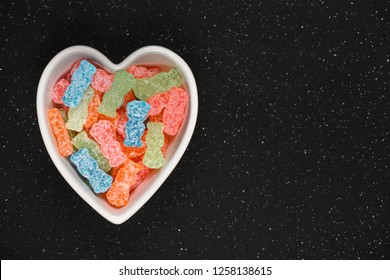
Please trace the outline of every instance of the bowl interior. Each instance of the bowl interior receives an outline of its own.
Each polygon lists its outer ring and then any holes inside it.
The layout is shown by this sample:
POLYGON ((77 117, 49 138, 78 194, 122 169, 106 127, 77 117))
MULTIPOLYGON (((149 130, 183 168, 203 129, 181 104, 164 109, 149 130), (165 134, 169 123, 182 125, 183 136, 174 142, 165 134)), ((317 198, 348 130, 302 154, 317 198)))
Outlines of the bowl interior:
POLYGON ((42 136, 46 147, 52 160, 62 175, 77 193, 98 212, 108 220, 114 223, 119 224, 131 217, 158 189, 172 171, 182 156, 190 140, 195 126, 197 114, 197 93, 196 84, 192 72, 186 63, 177 55, 171 51, 162 47, 152 46, 142 48, 132 54, 119 64, 114 64, 102 54, 94 49, 83 46, 74 46, 63 51, 53 58, 44 71, 39 84, 37 98, 37 111, 39 124, 42 136), (185 118, 177 135, 171 139, 166 153, 167 163, 163 168, 151 171, 138 187, 132 192, 128 205, 121 208, 114 208, 100 195, 94 194, 87 184, 85 180, 77 171, 68 158, 62 157, 58 152, 55 139, 51 131, 49 123, 46 116, 46 112, 54 106, 51 100, 51 90, 55 84, 65 73, 69 71, 73 63, 77 60, 82 58, 91 59, 110 72, 114 72, 118 70, 125 69, 133 64, 156 65, 164 65, 170 67, 177 67, 183 78, 184 83, 189 95, 189 100, 185 118))

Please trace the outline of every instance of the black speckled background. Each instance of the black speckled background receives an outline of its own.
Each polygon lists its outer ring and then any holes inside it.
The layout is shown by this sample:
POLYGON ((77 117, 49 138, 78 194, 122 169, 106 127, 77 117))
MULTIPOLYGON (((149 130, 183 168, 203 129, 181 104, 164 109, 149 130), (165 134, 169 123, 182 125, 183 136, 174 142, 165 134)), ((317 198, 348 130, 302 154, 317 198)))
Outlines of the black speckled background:
POLYGON ((390 258, 390 167, 389 123, 390 101, 390 39, 389 5, 384 1, 309 1, 264 1, 176 2, 156 1, 30 1, 0 2, 0 41, 1 123, 0 254, 2 259, 96 259, 381 259, 390 258), (129 220, 120 226, 110 224, 86 204, 63 179, 50 160, 40 135, 35 108, 36 89, 43 69, 53 56, 64 48, 81 43, 96 48, 118 63, 134 50, 146 45, 156 44, 172 49, 184 58, 193 70, 199 88, 199 116, 193 138, 183 158, 169 178, 147 204, 129 220))

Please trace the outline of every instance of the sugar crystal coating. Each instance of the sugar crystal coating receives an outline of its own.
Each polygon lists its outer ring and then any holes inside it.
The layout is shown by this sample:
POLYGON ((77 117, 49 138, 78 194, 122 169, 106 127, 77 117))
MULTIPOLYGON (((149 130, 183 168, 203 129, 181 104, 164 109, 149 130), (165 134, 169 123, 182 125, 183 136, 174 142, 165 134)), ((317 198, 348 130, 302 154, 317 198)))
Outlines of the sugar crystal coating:
POLYGON ((92 158, 86 148, 82 148, 75 154, 71 155, 70 160, 76 165, 77 169, 82 176, 88 179, 95 193, 103 193, 107 191, 111 187, 112 181, 112 177, 99 168, 97 163, 93 157, 92 158))
POLYGON ((56 139, 59 153, 63 156, 68 156, 72 154, 73 150, 73 149, 68 132, 66 128, 65 123, 61 115, 60 111, 56 108, 51 108, 53 109, 48 110, 47 116, 53 133, 56 139))
POLYGON ((151 108, 149 114, 151 116, 155 116, 160 114, 163 109, 167 106, 169 99, 169 90, 168 92, 157 94, 147 99, 147 101, 151 106, 151 108))
POLYGON ((164 132, 169 135, 176 135, 181 124, 185 116, 185 113, 188 100, 188 95, 184 89, 180 88, 174 88, 169 91, 169 100, 163 114, 164 132))
POLYGON ((57 82, 53 88, 52 93, 52 99, 53 103, 58 104, 63 104, 63 100, 62 99, 64 94, 66 90, 69 85, 69 83, 67 80, 63 79, 61 79, 61 80, 57 82))
POLYGON ((86 148, 91 156, 96 160, 99 166, 99 168, 106 172, 109 172, 111 168, 108 160, 99 149, 99 146, 94 140, 90 139, 85 131, 82 131, 73 138, 71 142, 72 142, 73 146, 80 150, 84 148, 86 148))
POLYGON ((129 159, 128 159, 119 170, 111 187, 106 194, 107 200, 113 205, 119 207, 125 206, 129 202, 130 191, 131 187, 137 182, 137 173, 143 169, 142 165, 136 163, 129 159))
POLYGON ((96 91, 91 101, 88 106, 88 114, 86 119, 84 123, 84 127, 87 131, 88 130, 92 127, 92 125, 98 121, 99 114, 98 113, 98 108, 101 103, 101 97, 99 93, 97 92, 96 91))
POLYGON ((148 115, 149 109, 150 111, 150 106, 147 102, 135 100, 136 101, 129 102, 127 106, 127 114, 128 120, 125 127, 125 131, 126 137, 124 143, 127 146, 131 146, 140 147, 142 144, 141 138, 144 132, 145 128, 144 122, 148 115))
POLYGON ((110 121, 106 120, 100 120, 91 127, 90 133, 94 138, 99 145, 100 149, 103 154, 109 161, 110 166, 113 167, 119 166, 121 164, 127 159, 126 155, 121 151, 121 147, 119 142, 115 139, 115 135, 113 130, 112 130, 110 121))
POLYGON ((94 95, 94 91, 89 85, 85 91, 80 102, 77 106, 73 108, 69 108, 68 115, 68 120, 66 124, 66 127, 71 130, 73 130, 79 132, 83 129, 83 126, 87 118, 88 114, 88 107, 94 95))
POLYGON ((107 92, 111 86, 113 82, 114 78, 114 75, 112 75, 106 72, 105 70, 101 69, 97 69, 97 70, 93 77, 91 82, 91 86, 95 89, 101 92, 107 92))
POLYGON ((161 71, 159 67, 152 67, 148 68, 140 66, 132 65, 127 69, 127 72, 132 73, 134 77, 138 79, 143 78, 150 78, 154 76, 161 71))
POLYGON ((152 77, 153 78, 136 79, 136 83, 134 88, 133 88, 135 96, 139 99, 145 101, 149 98, 158 93, 162 93, 167 91, 173 87, 178 87, 182 85, 182 79, 180 74, 176 68, 172 68, 169 72, 161 72, 152 77))
POLYGON ((114 117, 118 108, 122 105, 125 95, 133 88, 135 84, 135 80, 133 75, 124 70, 115 72, 114 80, 110 89, 104 94, 102 102, 98 110, 99 113, 104 114, 110 117, 114 117))
POLYGON ((65 105, 71 108, 78 106, 81 101, 83 95, 85 91, 90 84, 93 76, 96 71, 96 67, 87 61, 86 60, 82 60, 79 67, 76 69, 71 78, 71 83, 67 88, 62 99, 65 105))
POLYGON ((143 164, 150 168, 155 169, 160 168, 165 165, 166 161, 165 160, 161 149, 164 145, 164 133, 163 135, 164 124, 157 122, 148 122, 147 126, 148 130, 146 137, 146 142, 147 148, 143 160, 142 159, 143 164))

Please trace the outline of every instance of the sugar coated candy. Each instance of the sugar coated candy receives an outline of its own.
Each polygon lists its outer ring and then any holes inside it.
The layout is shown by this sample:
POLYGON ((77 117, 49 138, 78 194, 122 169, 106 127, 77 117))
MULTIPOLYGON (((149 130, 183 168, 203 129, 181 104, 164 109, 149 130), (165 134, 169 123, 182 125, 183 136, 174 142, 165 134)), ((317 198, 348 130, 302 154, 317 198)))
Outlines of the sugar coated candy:
POLYGON ((94 90, 89 86, 88 86, 84 93, 80 102, 77 106, 73 108, 69 108, 68 115, 68 122, 66 123, 66 127, 71 130, 73 130, 79 132, 83 129, 84 122, 86 121, 88 114, 88 107, 94 95, 94 90))
POLYGON ((92 80, 92 78, 96 71, 96 67, 87 61, 82 59, 79 66, 72 75, 70 84, 67 88, 62 99, 65 105, 71 108, 78 106, 81 101, 83 95, 85 91, 90 84, 92 80))
POLYGON ((77 169, 82 176, 88 179, 95 193, 103 193, 107 191, 111 186, 113 180, 111 176, 107 174, 102 170, 98 166, 98 164, 93 157, 91 157, 86 148, 83 148, 74 154, 70 156, 70 160, 76 165, 77 169))
POLYGON ((123 141, 120 141, 122 149, 122 151, 126 154, 127 158, 132 158, 132 159, 143 155, 145 153, 146 147, 145 141, 147 132, 146 128, 142 137, 141 136, 142 145, 138 147, 132 146, 133 147, 124 145, 123 141))
POLYGON ((165 92, 167 93, 163 93, 157 94, 147 99, 147 101, 151 106, 151 108, 149 114, 150 116, 154 116, 159 115, 162 111, 167 105, 169 100, 169 92, 165 92))
POLYGON ((63 100, 62 99, 64 94, 66 90, 69 85, 69 83, 67 80, 63 79, 61 79, 61 80, 57 82, 53 88, 52 93, 52 99, 53 103, 58 104, 63 104, 63 100))
POLYGON ((149 98, 158 93, 162 93, 167 91, 173 87, 178 87, 182 85, 182 80, 180 74, 176 68, 172 68, 169 72, 161 72, 152 77, 153 78, 136 79, 136 83, 134 88, 133 88, 135 96, 139 99, 145 101, 149 98))
POLYGON ((127 113, 126 115, 126 110, 121 107, 117 112, 119 117, 117 124, 117 128, 116 132, 124 139, 126 137, 125 132, 125 127, 128 120, 127 113))
POLYGON ((169 100, 163 114, 164 132, 169 135, 176 135, 181 124, 185 116, 185 113, 188 100, 188 95, 184 89, 180 88, 174 88, 169 91, 169 100))
POLYGON ((55 108, 53 108, 49 110, 47 114, 50 125, 53 133, 56 139, 59 152, 62 156, 68 156, 72 154, 73 150, 69 135, 59 109, 55 108))
POLYGON ((133 75, 124 70, 115 72, 114 80, 110 89, 104 94, 102 102, 98 110, 99 113, 104 114, 110 117, 114 117, 118 108, 122 105, 125 95, 133 88, 135 84, 135 80, 133 75))
POLYGON ((125 130, 126 137, 123 143, 127 146, 132 146, 139 147, 143 144, 141 138, 144 132, 145 128, 144 122, 148 115, 149 109, 150 111, 150 106, 147 102, 135 100, 127 104, 127 112, 128 122, 126 123, 125 130))
POLYGON ((98 113, 98 108, 101 103, 101 97, 99 93, 97 92, 96 91, 91 101, 88 106, 88 114, 86 119, 84 123, 84 127, 87 131, 88 130, 92 127, 92 125, 98 121, 99 114, 98 113))
POLYGON ((113 130, 112 130, 110 121, 106 120, 100 120, 91 127, 90 133, 92 136, 100 146, 100 149, 103 154, 109 161, 110 166, 113 167, 119 166, 121 164, 127 159, 126 155, 121 151, 121 147, 119 142, 115 139, 115 135, 113 130))
POLYGON ((134 77, 138 79, 143 78, 150 78, 160 72, 160 71, 159 67, 152 67, 148 68, 140 66, 132 65, 127 70, 127 72, 132 73, 134 77))
POLYGON ((99 166, 99 168, 106 172, 110 171, 111 167, 108 160, 99 149, 99 146, 94 140, 90 139, 85 131, 82 131, 73 138, 71 142, 75 148, 76 147, 79 150, 86 148, 91 156, 96 160, 99 166))
MULTIPOLYGON (((183 122, 189 100, 189 96, 183 87, 183 81, 177 68, 171 68, 162 73, 159 66, 150 66, 132 65, 125 70, 110 73, 91 60, 81 59, 73 63, 70 70, 52 87, 51 98, 57 108, 50 109, 47 113, 49 122, 58 145, 59 153, 63 156, 70 156, 70 161, 74 164, 81 175, 88 179, 93 191, 100 194, 106 193, 98 196, 105 199, 114 207, 122 207, 131 202, 130 197, 132 191, 143 182, 148 183, 147 177, 151 169, 157 169, 162 167, 166 164, 165 155, 171 142, 177 134, 183 122)), ((165 70, 167 66, 161 66, 165 70)))
POLYGON ((114 78, 114 75, 112 75, 106 72, 105 70, 101 69, 97 69, 97 70, 93 77, 91 82, 91 86, 95 89, 101 92, 107 92, 111 86, 113 82, 114 78))
POLYGON ((130 194, 130 189, 137 181, 137 173, 143 169, 142 165, 136 163, 129 159, 128 159, 119 170, 111 187, 106 194, 107 200, 113 205, 119 207, 125 206, 128 203, 130 194))
POLYGON ((160 168, 165 165, 166 162, 163 156, 161 148, 163 147, 164 143, 164 133, 163 135, 164 124, 157 122, 148 122, 147 126, 148 130, 146 137, 146 142, 147 148, 144 157, 142 161, 144 165, 150 168, 155 169, 160 168))
MULTIPOLYGON (((59 108, 59 110, 63 120, 65 123, 66 124, 68 120, 68 115, 67 111, 63 108, 59 108)), ((68 131, 68 132, 70 139, 73 139, 77 134, 78 133, 72 130, 67 129, 68 131)))

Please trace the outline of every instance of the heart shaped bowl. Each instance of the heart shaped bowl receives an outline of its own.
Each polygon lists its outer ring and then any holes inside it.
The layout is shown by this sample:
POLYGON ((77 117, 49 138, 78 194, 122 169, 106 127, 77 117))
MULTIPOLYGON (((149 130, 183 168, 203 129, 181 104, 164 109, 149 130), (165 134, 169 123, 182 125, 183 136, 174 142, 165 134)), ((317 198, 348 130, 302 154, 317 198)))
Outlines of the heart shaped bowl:
POLYGON ((198 96, 196 83, 192 71, 184 60, 174 52, 161 46, 146 46, 135 51, 119 64, 114 64, 104 55, 95 49, 85 46, 72 46, 58 53, 49 63, 43 72, 38 86, 36 104, 39 125, 42 137, 47 150, 54 164, 61 174, 73 189, 94 209, 106 219, 115 224, 120 224, 126 221, 144 205, 160 187, 176 166, 184 153, 189 143, 196 125, 198 106, 198 96), (73 63, 82 58, 90 59, 111 73, 127 68, 131 65, 162 65, 170 67, 177 67, 183 79, 184 85, 189 95, 189 100, 185 118, 178 133, 170 143, 166 152, 167 164, 160 169, 151 171, 138 187, 132 191, 128 204, 121 208, 116 208, 110 205, 104 197, 95 194, 87 184, 85 180, 77 171, 68 158, 63 157, 58 153, 56 141, 52 133, 47 117, 47 111, 54 106, 51 100, 51 91, 56 82, 70 70, 73 63))

